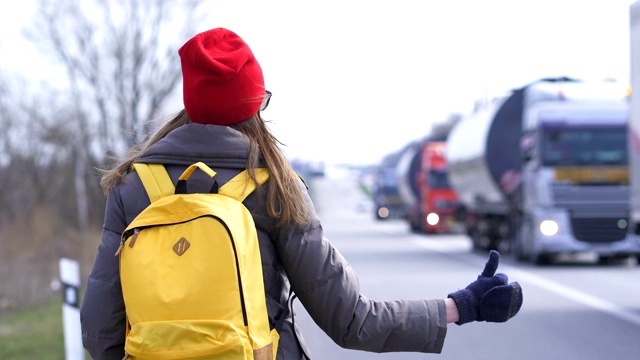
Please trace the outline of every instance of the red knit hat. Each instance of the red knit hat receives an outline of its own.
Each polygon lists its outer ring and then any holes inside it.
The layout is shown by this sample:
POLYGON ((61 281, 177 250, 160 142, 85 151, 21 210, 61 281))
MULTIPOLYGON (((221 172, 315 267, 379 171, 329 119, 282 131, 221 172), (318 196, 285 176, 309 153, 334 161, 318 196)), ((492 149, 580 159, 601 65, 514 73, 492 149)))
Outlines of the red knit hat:
POLYGON ((264 79, 261 68, 248 45, 235 33, 222 27, 199 33, 184 44, 178 51, 181 58, 183 78, 183 94, 185 110, 191 121, 203 124, 230 125, 247 120, 258 112, 265 93, 264 79))

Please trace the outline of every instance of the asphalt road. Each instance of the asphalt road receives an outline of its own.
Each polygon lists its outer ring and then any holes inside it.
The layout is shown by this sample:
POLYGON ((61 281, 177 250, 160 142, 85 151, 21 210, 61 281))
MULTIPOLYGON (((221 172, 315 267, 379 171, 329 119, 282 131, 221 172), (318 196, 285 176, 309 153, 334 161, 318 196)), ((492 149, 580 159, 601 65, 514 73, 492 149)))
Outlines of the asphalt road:
MULTIPOLYGON (((611 265, 598 265, 588 259, 569 259, 565 263, 541 267, 520 263, 504 255, 497 271, 506 273, 511 281, 518 281, 523 288, 524 306, 516 317, 504 324, 474 323, 458 326, 450 323, 442 354, 393 353, 381 354, 341 349, 313 323, 299 301, 295 303, 298 323, 311 350, 314 360, 331 359, 433 359, 549 360, 560 359, 566 360, 640 359, 640 266, 634 261, 611 265)), ((326 235, 351 264, 359 275, 362 293, 371 299, 388 300, 403 298, 443 298, 450 292, 466 286, 481 272, 487 257, 486 253, 472 251, 468 238, 462 235, 446 235, 430 236, 411 233, 402 220, 380 221, 374 219, 357 187, 353 178, 330 176, 310 182, 317 209, 321 217, 326 235)))

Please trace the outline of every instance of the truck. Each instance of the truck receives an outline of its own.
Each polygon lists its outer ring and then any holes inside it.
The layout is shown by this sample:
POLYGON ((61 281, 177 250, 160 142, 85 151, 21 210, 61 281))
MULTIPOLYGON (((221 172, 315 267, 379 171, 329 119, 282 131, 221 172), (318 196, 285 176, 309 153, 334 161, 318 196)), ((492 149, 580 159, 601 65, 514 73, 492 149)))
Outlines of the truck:
MULTIPOLYGON (((630 15, 629 19, 630 29, 630 86, 631 90, 630 97, 629 143, 629 150, 631 179, 630 183, 631 201, 630 205, 631 219, 631 232, 635 235, 640 235, 640 1, 636 1, 630 5, 630 15)), ((637 262, 640 264, 640 258, 637 262)))
POLYGON ((404 218, 405 212, 405 204, 399 192, 398 183, 397 167, 398 161, 402 154, 406 149, 395 152, 386 155, 378 165, 375 170, 373 176, 372 196, 374 216, 376 220, 382 220, 404 218))
POLYGON ((465 228, 475 249, 511 252, 517 259, 538 264, 549 264, 561 254, 592 254, 600 261, 629 258, 640 253, 640 241, 629 230, 629 181, 627 133, 629 107, 625 86, 606 81, 591 83, 565 77, 540 79, 492 99, 479 103, 475 110, 457 123, 452 129, 447 140, 445 153, 449 167, 449 179, 465 208, 465 228))
POLYGON ((407 205, 405 217, 412 231, 420 233, 435 234, 445 234, 459 232, 460 224, 457 217, 460 206, 456 193, 451 187, 448 180, 448 167, 444 156, 445 140, 428 140, 420 143, 404 175, 406 179, 403 193, 407 205))

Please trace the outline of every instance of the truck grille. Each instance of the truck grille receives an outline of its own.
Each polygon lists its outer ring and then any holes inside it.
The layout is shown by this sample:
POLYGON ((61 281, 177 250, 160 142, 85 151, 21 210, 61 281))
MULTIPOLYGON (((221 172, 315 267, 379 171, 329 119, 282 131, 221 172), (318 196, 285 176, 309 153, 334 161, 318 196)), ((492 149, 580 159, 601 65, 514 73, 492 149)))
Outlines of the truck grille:
POLYGON ((629 201, 629 190, 628 186, 567 186, 555 185, 552 187, 555 206, 579 211, 582 210, 590 211, 596 209, 606 214, 607 210, 603 211, 603 207, 610 209, 616 209, 624 211, 628 211, 629 201))
POLYGON ((628 224, 628 218, 621 218, 617 217, 611 218, 589 218, 579 217, 581 218, 572 217, 571 222, 573 233, 577 240, 592 243, 609 243, 622 240, 626 237, 628 230, 626 224, 628 224))
POLYGON ((577 186, 561 186, 555 185, 553 189, 554 202, 556 207, 567 208, 571 214, 571 224, 574 235, 579 241, 594 243, 608 243, 623 240, 628 232, 629 210, 629 191, 628 186, 591 186, 587 185, 577 186))

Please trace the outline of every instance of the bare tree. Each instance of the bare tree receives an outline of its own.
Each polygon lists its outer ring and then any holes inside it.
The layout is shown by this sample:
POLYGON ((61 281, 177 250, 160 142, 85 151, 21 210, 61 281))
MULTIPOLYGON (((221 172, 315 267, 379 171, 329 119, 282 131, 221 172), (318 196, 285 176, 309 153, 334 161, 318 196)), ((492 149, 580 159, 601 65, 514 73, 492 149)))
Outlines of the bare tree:
POLYGON ((158 117, 163 106, 179 83, 180 69, 177 48, 186 39, 191 37, 198 22, 197 11, 198 1, 180 0, 64 0, 38 0, 39 8, 29 31, 30 38, 43 49, 43 56, 50 56, 63 67, 66 84, 40 84, 30 87, 0 74, 0 167, 3 185, 0 189, 0 238, 6 240, 0 253, 0 273, 18 273, 30 278, 26 283, 21 276, 5 284, 0 292, 0 309, 4 309, 5 303, 24 304, 39 298, 30 292, 50 293, 46 285, 57 262, 57 256, 81 249, 85 235, 74 235, 67 225, 74 224, 81 229, 88 225, 90 215, 102 214, 104 203, 94 168, 104 165, 109 155, 118 156, 130 145, 141 140, 151 119, 158 117))
POLYGON ((47 54, 53 55, 65 69, 69 87, 68 92, 71 109, 66 115, 65 122, 70 135, 69 142, 74 163, 74 177, 79 227, 85 227, 88 219, 84 218, 88 207, 87 182, 92 180, 92 168, 103 165, 110 156, 119 156, 130 146, 141 141, 147 132, 151 120, 159 116, 163 106, 173 93, 179 83, 181 76, 177 46, 191 36, 199 20, 197 13, 200 0, 148 0, 144 1, 82 0, 38 0, 39 7, 32 28, 28 29, 28 35, 47 54))
POLYGON ((78 104, 78 111, 83 113, 86 121, 80 129, 83 135, 92 135, 91 131, 99 133, 89 137, 96 141, 99 149, 98 158, 107 153, 120 153, 129 146, 141 140, 149 120, 157 116, 162 105, 174 91, 180 80, 179 59, 176 52, 178 44, 191 35, 197 23, 196 11, 200 1, 193 0, 171 1, 165 0, 125 1, 93 0, 89 1, 69 0, 65 1, 39 0, 39 9, 30 36, 46 51, 54 55, 64 66, 68 77, 74 102, 78 104))
MULTIPOLYGON (((0 168, 3 174, 8 172, 11 159, 11 138, 12 126, 10 105, 8 100, 10 96, 5 78, 3 75, 0 79, 0 128, 4 130, 0 132, 0 168)), ((5 191, 0 191, 0 222, 2 222, 2 215, 8 216, 12 220, 15 214, 15 213, 8 199, 8 193, 5 191)), ((6 180, 2 181, 6 184, 6 180)))
MULTIPOLYGON (((49 207, 55 212, 55 202, 49 201, 56 196, 63 194, 67 195, 73 181, 60 171, 70 163, 72 154, 70 124, 66 123, 69 103, 60 100, 60 95, 51 89, 35 96, 26 96, 22 83, 14 80, 11 84, 11 91, 0 92, 0 125, 3 130, 0 139, 1 152, 0 167, 4 186, 0 190, 0 214, 12 220, 16 216, 27 219, 35 208, 42 207, 49 207)), ((63 202, 68 202, 69 196, 63 202)))

